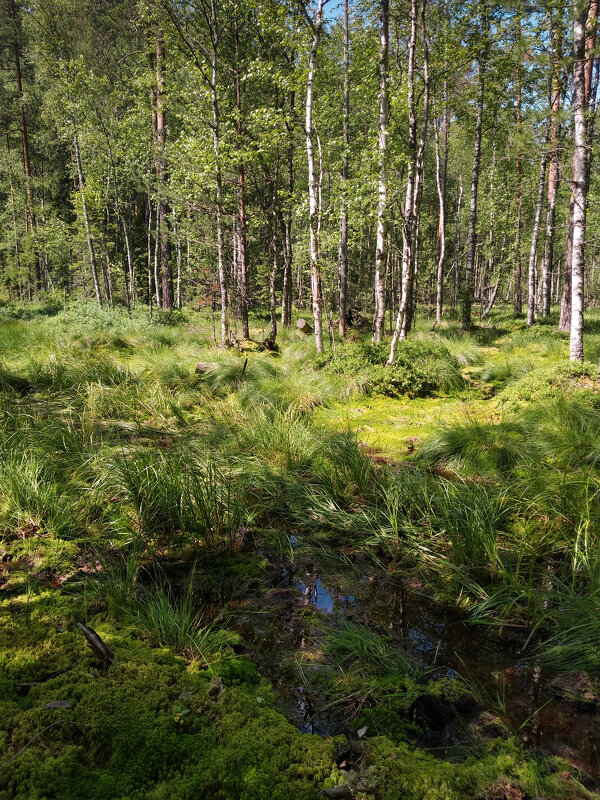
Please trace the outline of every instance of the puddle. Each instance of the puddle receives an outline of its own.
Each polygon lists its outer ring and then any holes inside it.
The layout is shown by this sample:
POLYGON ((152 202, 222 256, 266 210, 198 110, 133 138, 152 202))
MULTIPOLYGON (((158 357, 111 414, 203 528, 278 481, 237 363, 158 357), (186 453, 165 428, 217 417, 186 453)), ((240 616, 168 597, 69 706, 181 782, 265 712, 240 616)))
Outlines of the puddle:
MULTIPOLYGON (((552 693, 549 683, 552 678, 527 660, 521 649, 527 634, 514 629, 467 625, 454 610, 445 608, 426 599, 418 584, 405 586, 365 564, 307 550, 296 539, 293 543, 294 560, 272 559, 259 579, 241 581, 215 569, 208 575, 198 571, 193 577, 201 603, 215 612, 225 607, 232 611, 235 629, 242 635, 245 647, 263 676, 272 683, 280 709, 300 730, 328 735, 338 734, 348 722, 342 710, 329 707, 321 686, 334 669, 321 652, 322 627, 339 625, 345 621, 366 626, 391 637, 392 644, 415 659, 423 667, 432 669, 430 677, 462 677, 488 711, 499 715, 524 742, 544 755, 559 755, 594 777, 600 777, 600 714, 579 711, 574 704, 561 701, 552 693)), ((420 745, 443 757, 452 758, 470 743, 464 723, 456 720, 438 730, 425 729, 420 745)), ((180 565, 180 580, 185 573, 184 565, 180 565)))
POLYGON ((308 582, 298 581, 295 588, 300 591, 302 596, 301 604, 311 607, 319 611, 329 614, 342 612, 348 606, 355 604, 355 598, 351 595, 342 594, 339 590, 334 588, 328 589, 324 586, 320 576, 312 576, 306 575, 304 579, 308 582))

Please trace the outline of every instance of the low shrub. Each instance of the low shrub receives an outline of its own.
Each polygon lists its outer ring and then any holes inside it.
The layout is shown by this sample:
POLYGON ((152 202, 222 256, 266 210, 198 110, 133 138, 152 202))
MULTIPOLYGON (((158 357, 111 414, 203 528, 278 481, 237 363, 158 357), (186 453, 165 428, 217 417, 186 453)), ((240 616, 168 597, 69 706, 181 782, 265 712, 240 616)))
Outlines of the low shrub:
POLYGON ((315 365, 318 369, 325 369, 333 373, 351 376, 360 388, 368 393, 381 394, 393 397, 405 394, 411 397, 423 396, 436 391, 452 391, 462 387, 463 379, 460 373, 458 359, 452 356, 447 347, 439 342, 418 341, 402 341, 398 347, 396 357, 392 365, 387 367, 386 363, 389 353, 388 343, 351 342, 316 358, 315 365))
POLYGON ((500 395, 501 401, 510 409, 517 409, 522 405, 532 401, 543 403, 562 397, 567 390, 573 400, 583 401, 596 405, 600 404, 600 398, 598 382, 598 367, 594 364, 585 361, 564 363, 542 367, 531 371, 503 390, 500 395))

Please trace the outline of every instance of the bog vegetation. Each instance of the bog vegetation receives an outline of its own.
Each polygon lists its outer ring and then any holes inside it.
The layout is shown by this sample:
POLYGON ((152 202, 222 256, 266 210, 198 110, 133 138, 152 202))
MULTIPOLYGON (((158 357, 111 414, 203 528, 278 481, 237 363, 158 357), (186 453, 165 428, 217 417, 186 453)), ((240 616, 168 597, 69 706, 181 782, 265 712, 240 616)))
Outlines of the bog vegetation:
POLYGON ((2 0, 0 22, 0 800, 317 800, 580 800, 600 796, 600 344, 597 175, 598 1, 452 0, 193 0, 2 0))
MULTIPOLYGON (((0 787, 3 798, 320 797, 327 790, 365 798, 565 797, 591 797, 596 770, 575 751, 529 750, 524 745, 546 703, 593 707, 597 701, 599 616, 600 398, 596 364, 568 362, 568 341, 549 325, 532 330, 504 316, 468 335, 450 321, 430 333, 425 318, 388 369, 385 349, 358 335, 315 358, 312 339, 284 333, 279 353, 215 349, 209 317, 189 312, 149 319, 147 311, 99 310, 80 302, 63 311, 4 307, 1 325, 0 524, 2 532, 1 657, 3 754, 0 787), (406 635, 393 604, 419 601, 419 614, 451 615, 475 637, 484 623, 492 639, 511 629, 519 642, 514 668, 530 667, 557 684, 524 721, 511 713, 503 677, 477 676, 438 641, 435 654, 406 635), (96 630, 114 656, 110 663, 98 659, 74 624, 79 621, 96 630), (361 594, 364 581, 386 587, 384 625, 361 594), (580 676, 574 685, 559 683, 563 674, 580 676), (372 406, 377 421, 362 425, 372 406), (280 580, 297 569, 301 580, 280 580)), ((591 354, 600 344, 592 319, 585 347, 591 354)), ((251 320, 256 341, 264 322, 251 320)))

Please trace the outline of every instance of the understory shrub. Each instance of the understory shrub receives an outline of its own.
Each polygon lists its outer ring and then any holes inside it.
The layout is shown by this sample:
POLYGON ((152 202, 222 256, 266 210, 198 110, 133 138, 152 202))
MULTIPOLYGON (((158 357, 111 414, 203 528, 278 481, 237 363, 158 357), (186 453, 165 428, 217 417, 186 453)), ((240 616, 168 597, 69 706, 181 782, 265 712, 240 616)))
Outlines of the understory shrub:
POLYGON ((585 362, 569 362, 546 366, 534 369, 511 385, 505 388, 500 395, 501 402, 509 409, 518 409, 521 405, 533 401, 537 403, 542 403, 562 397, 567 390, 572 399, 598 405, 600 404, 600 398, 598 382, 598 368, 594 363, 585 362))
POLYGON ((386 366, 389 350, 389 343, 349 342, 315 359, 315 367, 339 374, 351 376, 363 391, 395 397, 405 394, 412 397, 423 396, 436 391, 450 391, 459 389, 463 384, 458 359, 452 356, 448 348, 439 342, 412 340, 399 343, 395 360, 392 365, 386 366))

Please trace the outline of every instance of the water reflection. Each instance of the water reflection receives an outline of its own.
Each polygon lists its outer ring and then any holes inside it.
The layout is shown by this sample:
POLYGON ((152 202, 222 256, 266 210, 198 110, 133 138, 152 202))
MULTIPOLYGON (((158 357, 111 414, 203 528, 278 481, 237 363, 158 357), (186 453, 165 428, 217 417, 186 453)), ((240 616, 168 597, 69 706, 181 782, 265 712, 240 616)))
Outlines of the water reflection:
MULTIPOLYGON (((226 607, 234 610, 234 623, 260 672, 273 683, 282 712, 302 730, 327 735, 338 733, 345 721, 339 711, 318 712, 328 703, 321 689, 332 668, 321 652, 322 628, 314 625, 314 614, 304 614, 307 609, 322 616, 327 625, 337 625, 346 620, 390 635, 392 644, 413 656, 423 667, 434 668, 429 677, 461 676, 479 698, 481 705, 504 720, 524 741, 546 754, 558 754, 591 774, 599 775, 600 714, 584 712, 552 695, 549 678, 537 665, 528 662, 522 649, 526 631, 469 626, 455 611, 429 600, 417 579, 396 579, 369 566, 329 558, 314 550, 305 550, 296 538, 292 560, 273 557, 261 579, 245 583, 220 572, 218 566, 204 574, 197 567, 194 580, 199 600, 216 611, 226 607)), ((465 744, 465 729, 451 723, 439 732, 426 734, 423 743, 440 755, 465 744)))

